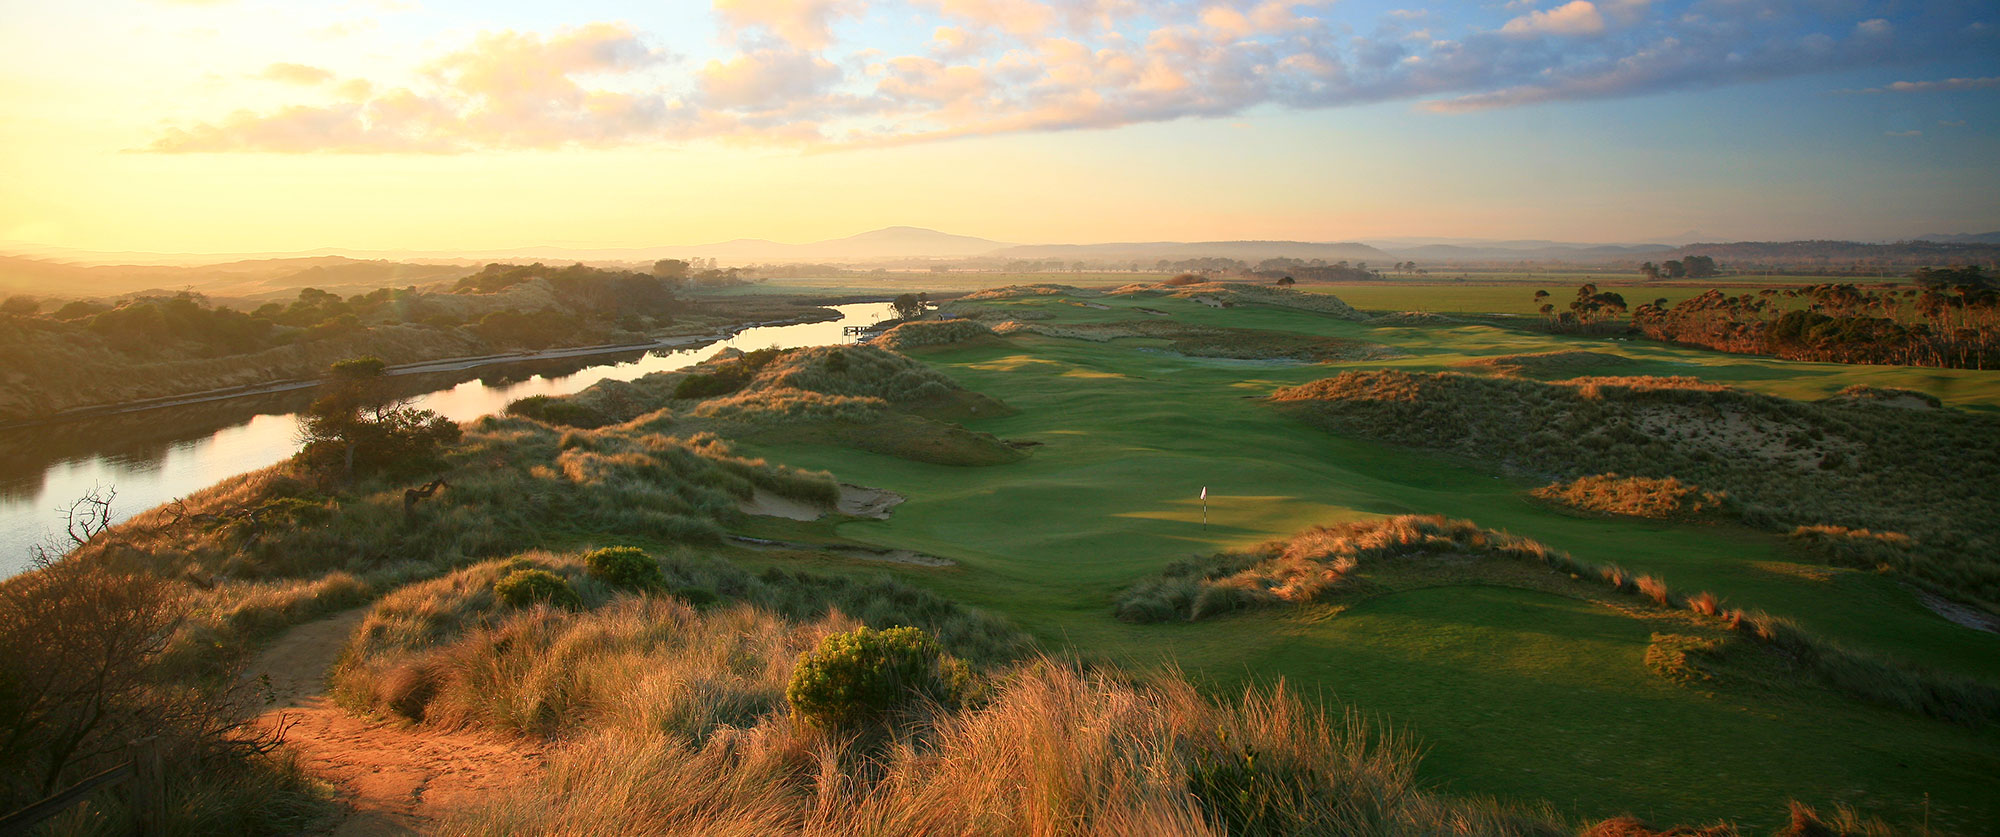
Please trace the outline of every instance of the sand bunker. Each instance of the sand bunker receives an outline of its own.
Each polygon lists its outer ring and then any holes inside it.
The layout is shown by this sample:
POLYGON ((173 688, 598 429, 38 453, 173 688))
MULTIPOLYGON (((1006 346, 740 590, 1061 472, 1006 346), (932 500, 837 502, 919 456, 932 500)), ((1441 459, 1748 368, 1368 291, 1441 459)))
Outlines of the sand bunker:
POLYGON ((837 509, 840 513, 851 516, 878 519, 888 519, 894 507, 907 500, 904 496, 887 490, 842 483, 837 509))
POLYGON ((957 566, 952 560, 911 550, 848 545, 820 544, 805 543, 740 536, 732 536, 731 541, 745 547, 759 551, 782 552, 818 552, 856 560, 890 563, 929 567, 944 567, 957 566))
POLYGON ((762 488, 757 488, 749 499, 739 501, 739 509, 747 514, 803 521, 817 520, 829 513, 837 512, 844 515, 886 520, 895 506, 905 501, 904 496, 886 490, 842 483, 840 487, 840 498, 833 508, 779 495, 762 488))

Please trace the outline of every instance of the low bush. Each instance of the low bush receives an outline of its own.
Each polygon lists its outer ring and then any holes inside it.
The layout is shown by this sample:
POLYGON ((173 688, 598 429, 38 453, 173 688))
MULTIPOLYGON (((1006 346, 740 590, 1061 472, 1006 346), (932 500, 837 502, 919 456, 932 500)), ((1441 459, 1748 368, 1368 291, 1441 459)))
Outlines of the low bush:
POLYGON ((847 728, 873 721, 912 703, 929 701, 949 703, 959 694, 967 677, 964 664, 946 655, 936 641, 920 629, 904 626, 878 631, 865 627, 829 635, 816 648, 799 657, 785 695, 792 712, 808 723, 830 728, 847 728))
POLYGON ((586 553, 583 559, 588 572, 594 577, 614 587, 632 590, 648 590, 658 588, 665 583, 658 564, 642 550, 634 547, 607 547, 586 553))
POLYGON ((526 607, 537 604, 544 604, 558 607, 577 607, 580 602, 575 591, 566 580, 546 570, 535 568, 524 568, 512 571, 494 584, 493 591, 498 600, 509 607, 526 607))

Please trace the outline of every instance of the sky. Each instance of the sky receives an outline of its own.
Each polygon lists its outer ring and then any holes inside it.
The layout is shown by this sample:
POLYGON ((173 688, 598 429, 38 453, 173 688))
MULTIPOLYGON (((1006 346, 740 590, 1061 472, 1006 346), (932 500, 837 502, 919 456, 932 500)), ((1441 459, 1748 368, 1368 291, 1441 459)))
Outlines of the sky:
POLYGON ((2000 229, 2000 3, 1848 0, 1528 0, 1418 5, 1356 0, 781 0, 509 2, 505 0, 99 0, 90 4, 0 0, 0 244, 173 253, 485 249, 537 245, 632 247, 762 238, 801 243, 902 224, 1019 243, 1236 239, 1361 240, 1420 236, 1615 242, 1821 238, 1886 239, 2000 229))

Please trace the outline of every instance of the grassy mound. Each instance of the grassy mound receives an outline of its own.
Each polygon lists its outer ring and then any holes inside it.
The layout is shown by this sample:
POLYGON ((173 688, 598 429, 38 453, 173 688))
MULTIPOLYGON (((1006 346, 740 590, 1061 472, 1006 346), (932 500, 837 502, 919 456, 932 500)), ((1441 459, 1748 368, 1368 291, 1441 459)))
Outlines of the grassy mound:
POLYGON ((1174 562, 1157 577, 1128 588, 1115 605, 1118 618, 1131 622, 1198 621, 1251 608, 1324 604, 1336 614, 1357 599, 1447 584, 1499 584, 1591 600, 1627 614, 1672 626, 1663 656, 1678 650, 1681 659, 1662 674, 1678 680, 1690 650, 1715 657, 1743 652, 1760 680, 1798 681, 1797 671, 1811 676, 1806 684, 1831 688, 1872 703, 1973 726, 2000 720, 2000 688, 1958 676, 1913 668, 1849 650, 1809 635, 1790 621, 1761 612, 1727 607, 1713 593, 1682 594, 1657 577, 1635 574, 1614 565, 1596 566, 1529 539, 1440 516, 1406 516, 1312 528, 1287 539, 1269 542, 1251 550, 1174 562))
POLYGON ((1569 350, 1478 358, 1458 363, 1459 367, 1493 371, 1497 374, 1536 378, 1572 377, 1585 370, 1631 365, 1632 361, 1622 356, 1601 352, 1569 350))
POLYGON ((1048 283, 1039 283, 1002 286, 981 290, 959 297, 957 301, 977 301, 1028 298, 1044 296, 1092 297, 1100 294, 1096 291, 1068 285, 1048 283))
MULTIPOLYGON (((510 405, 509 412, 555 427, 616 429, 620 433, 672 430, 680 434, 712 433, 730 437, 791 442, 813 441, 854 447, 918 461, 958 465, 985 465, 1016 461, 1025 454, 990 435, 967 430, 950 422, 1007 415, 1012 411, 1004 403, 964 388, 942 373, 903 355, 871 344, 748 352, 726 351, 683 373, 656 373, 631 382, 604 382, 569 397, 529 399, 510 405)), ((896 331, 912 326, 984 329, 971 323, 906 323, 896 331)))
POLYGON ((739 723, 746 718, 725 715, 749 688, 761 712, 782 701, 790 662, 826 634, 859 625, 923 627, 959 657, 989 663, 1018 657, 1027 651, 1028 639, 1005 623, 886 577, 864 579, 769 570, 757 575, 718 559, 676 554, 660 562, 660 582, 638 591, 619 589, 592 575, 579 555, 532 552, 510 559, 485 562, 389 593, 369 613, 332 676, 337 698, 348 706, 447 727, 482 726, 535 735, 559 735, 626 720, 645 721, 704 711, 713 723, 739 723), (510 609, 494 593, 495 582, 525 569, 550 573, 567 581, 580 600, 576 612, 552 608, 510 609), (689 706, 706 699, 722 705, 689 706))
POLYGON ((768 572, 754 577, 712 562, 669 560, 662 571, 677 583, 702 583, 733 601, 697 608, 669 595, 619 595, 587 578, 575 557, 535 553, 518 559, 570 577, 585 600, 583 610, 497 611, 490 598, 491 579, 511 563, 495 561, 392 593, 366 617, 334 677, 341 701, 446 728, 473 727, 566 740, 541 784, 464 809, 439 830, 445 834, 594 833, 643 834, 719 833, 986 833, 998 823, 1063 822, 1061 833, 1288 833, 1561 834, 1568 830, 1551 814, 1455 800, 1418 786, 1410 742, 1352 716, 1326 716, 1279 688, 1254 690, 1235 700, 1212 700, 1171 672, 1136 682, 1108 671, 1040 658, 1007 665, 1025 649, 1017 633, 900 585, 768 572), (786 689, 805 653, 860 621, 930 625, 946 650, 978 663, 965 707, 917 706, 852 735, 801 722, 786 703, 786 689))
POLYGON ((1656 478, 1673 477, 1729 494, 1746 522, 1785 532, 1799 526, 1837 525, 1907 533, 1915 541, 1908 564, 1910 577, 1938 593, 1995 609, 2000 588, 2000 518, 1989 511, 2000 504, 2000 418, 1950 411, 1890 410, 1792 401, 1683 378, 1585 378, 1556 383, 1465 375, 1375 371, 1352 372, 1275 392, 1272 401, 1278 408, 1329 431, 1454 452, 1522 470, 1571 478, 1606 472, 1656 478))
POLYGON ((918 347, 944 345, 993 336, 992 329, 974 320, 960 318, 949 320, 928 320, 903 323, 872 339, 871 344, 892 351, 899 352, 918 347))
POLYGON ((712 434, 664 435, 637 425, 563 431, 519 417, 486 417, 467 426, 464 440, 447 454, 446 484, 434 497, 411 504, 404 495, 405 484, 376 480, 324 491, 289 463, 229 480, 180 502, 143 513, 78 553, 165 575, 252 579, 299 579, 337 570, 360 574, 433 562, 447 566, 534 546, 553 532, 585 527, 678 542, 718 542, 723 522, 736 519, 739 502, 760 490, 816 504, 833 505, 840 491, 829 474, 797 470, 737 456, 727 442, 712 434))
POLYGON ((1152 338, 1171 340, 1171 350, 1187 356, 1235 359, 1288 359, 1314 363, 1371 359, 1394 356, 1396 352, 1388 346, 1357 340, 1275 331, 1201 326, 1161 320, 1136 320, 1108 323, 1008 323, 996 330, 1005 334, 1025 332, 1060 338, 1102 342, 1125 338, 1152 338))
POLYGON ((1553 484, 1533 491, 1532 495, 1540 499, 1590 513, 1656 519, 1698 519, 1718 516, 1726 510, 1727 495, 1708 491, 1674 478, 1648 478, 1610 473, 1583 477, 1566 483, 1553 484))

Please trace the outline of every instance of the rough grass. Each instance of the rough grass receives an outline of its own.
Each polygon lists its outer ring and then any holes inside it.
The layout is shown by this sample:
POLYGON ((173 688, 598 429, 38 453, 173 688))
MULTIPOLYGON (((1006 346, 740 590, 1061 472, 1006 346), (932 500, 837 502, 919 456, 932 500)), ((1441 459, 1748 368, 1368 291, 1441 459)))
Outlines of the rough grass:
POLYGON ((1130 587, 1115 604, 1118 618, 1129 622, 1198 621, 1250 608, 1303 605, 1340 597, 1372 595, 1369 569, 1415 567, 1430 583, 1497 583, 1590 598, 1596 595, 1569 588, 1563 577, 1617 595, 1606 602, 1624 610, 1637 598, 1715 635, 1748 642, 1813 675, 1820 684, 1881 705, 1970 725, 2000 721, 2000 688, 1955 675, 1917 668, 1852 651, 1806 633, 1790 620, 1739 608, 1723 609, 1713 593, 1682 594, 1658 577, 1636 574, 1615 565, 1593 565, 1529 539, 1438 516, 1402 516, 1308 529, 1288 539, 1269 542, 1249 551, 1174 562, 1157 577, 1130 587), (1515 571, 1524 566, 1537 571, 1523 576, 1515 571))
POLYGON ((920 347, 947 345, 993 336, 992 329, 974 320, 960 318, 949 320, 925 320, 902 323, 870 340, 871 345, 898 352, 920 347))
POLYGON ((960 297, 956 301, 1003 300, 1043 296, 1093 297, 1100 295, 1097 291, 1061 284, 1040 283, 1003 286, 976 291, 960 297))
POLYGON ((728 443, 710 433, 670 436, 649 431, 643 422, 588 431, 560 430, 520 417, 488 417, 469 424, 464 440, 446 455, 448 488, 406 509, 402 483, 365 482, 322 495, 289 463, 226 481, 187 499, 181 506, 157 507, 116 528, 78 553, 169 576, 188 574, 225 581, 241 579, 313 579, 338 570, 363 576, 409 566, 448 567, 541 544, 552 532, 578 528, 622 532, 669 542, 719 541, 722 523, 738 519, 738 503, 760 490, 828 506, 837 501, 839 489, 829 474, 788 468, 736 455, 728 443), (244 513, 271 507, 312 513, 247 518, 244 513))
MULTIPOLYGON (((913 625, 929 631, 957 656, 989 663, 1025 654, 1029 640, 1002 621, 883 576, 870 579, 771 570, 755 575, 725 561, 682 553, 660 561, 662 584, 638 593, 619 590, 590 575, 579 555, 530 552, 508 559, 485 562, 395 591, 374 605, 334 672, 335 695, 348 706, 445 726, 482 725, 540 736, 603 725, 601 720, 624 710, 676 713, 672 706, 626 707, 619 695, 666 695, 666 690, 694 688, 683 699, 700 698, 699 681, 736 681, 751 675, 739 662, 794 657, 827 633, 863 624, 879 627, 913 625), (578 594, 580 613, 548 608, 510 610, 495 599, 494 581, 519 568, 537 568, 565 578, 578 594), (698 616, 709 609, 735 614, 726 618, 698 616)), ((760 671, 755 701, 761 712, 783 696, 789 665, 760 671)))
POLYGON ((1914 540, 1905 572, 1934 592, 1996 610, 2000 604, 2000 520, 2000 454, 2000 418, 1947 410, 1906 410, 1794 401, 1681 378, 1583 378, 1557 383, 1463 375, 1373 371, 1347 373, 1275 392, 1272 403, 1294 416, 1333 432, 1455 452, 1520 470, 1569 478, 1607 472, 1652 478, 1672 477, 1729 495, 1746 522, 1785 532, 1799 526, 1848 526, 1905 533, 1914 540))
POLYGON ((1546 352, 1517 354, 1476 358, 1458 363, 1458 367, 1486 370, 1500 374, 1536 378, 1546 378, 1572 376, 1585 369, 1631 365, 1633 361, 1628 358, 1610 353, 1576 350, 1562 350, 1546 352))
POLYGON ((1708 491, 1672 477, 1658 478, 1627 476, 1611 473, 1581 477, 1568 482, 1549 485, 1530 492, 1534 497, 1570 508, 1594 514, 1658 519, 1691 520, 1717 517, 1727 512, 1727 494, 1708 491))
POLYGON ((798 721, 784 708, 783 687, 798 656, 825 635, 853 624, 837 614, 797 622, 745 603, 701 612, 668 599, 623 597, 587 614, 535 611, 465 636, 426 664, 444 680, 428 690, 426 722, 569 735, 574 742, 554 752, 542 784, 462 811, 441 824, 440 834, 1169 834, 1559 834, 1568 832, 1551 813, 1445 798, 1418 786, 1410 742, 1351 716, 1333 716, 1299 701, 1282 687, 1249 691, 1238 701, 1211 701, 1172 672, 1138 682, 1092 668, 1040 658, 990 673, 988 696, 972 709, 937 707, 892 717, 889 727, 861 736, 835 734, 798 721))

